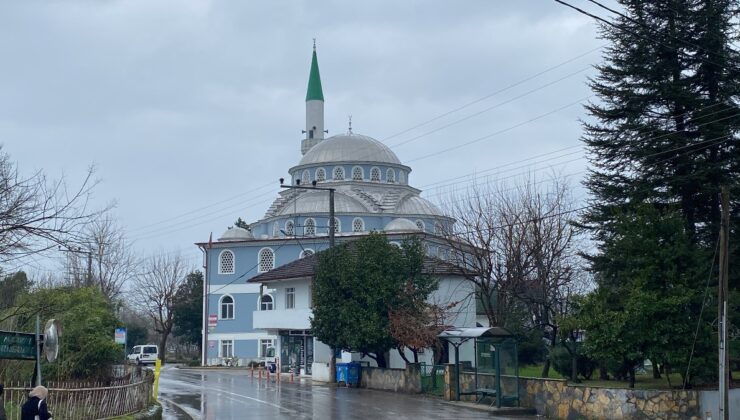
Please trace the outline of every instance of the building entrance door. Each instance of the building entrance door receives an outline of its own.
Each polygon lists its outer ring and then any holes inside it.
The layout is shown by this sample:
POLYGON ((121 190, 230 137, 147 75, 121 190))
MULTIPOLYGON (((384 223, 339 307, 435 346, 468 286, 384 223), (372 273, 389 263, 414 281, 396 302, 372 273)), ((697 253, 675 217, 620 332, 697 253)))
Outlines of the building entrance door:
POLYGON ((313 337, 304 335, 281 335, 281 349, 280 360, 281 372, 286 373, 292 371, 297 374, 303 373, 311 375, 311 368, 313 361, 313 337))

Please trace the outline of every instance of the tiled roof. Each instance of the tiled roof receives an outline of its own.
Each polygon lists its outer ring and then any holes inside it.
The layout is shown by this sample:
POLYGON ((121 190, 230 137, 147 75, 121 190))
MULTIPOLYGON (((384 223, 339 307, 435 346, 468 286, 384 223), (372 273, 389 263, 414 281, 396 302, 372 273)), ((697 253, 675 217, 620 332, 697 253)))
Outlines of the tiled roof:
MULTIPOLYGON (((316 263, 318 254, 314 254, 286 264, 264 273, 258 275, 247 280, 248 283, 261 283, 310 277, 314 276, 316 263)), ((429 257, 425 257, 424 262, 423 273, 433 275, 457 275, 462 276, 465 274, 463 269, 453 264, 437 258, 429 257)))

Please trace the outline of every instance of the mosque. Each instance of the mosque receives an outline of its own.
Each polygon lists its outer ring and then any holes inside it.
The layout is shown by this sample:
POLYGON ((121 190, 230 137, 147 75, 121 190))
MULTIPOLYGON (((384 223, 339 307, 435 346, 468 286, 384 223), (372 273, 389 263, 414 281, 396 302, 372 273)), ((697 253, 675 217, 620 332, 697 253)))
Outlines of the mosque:
MULTIPOLYGON (((333 224, 337 244, 348 241, 375 231, 385 233, 391 242, 398 243, 409 235, 421 235, 429 256, 443 261, 448 253, 440 233, 452 225, 454 220, 446 216, 433 204, 420 196, 421 191, 410 185, 411 168, 403 164, 390 148, 371 137, 352 132, 351 124, 348 132, 325 138, 324 117, 324 98, 316 50, 314 44, 306 98, 306 125, 300 147, 301 160, 288 171, 290 176, 284 183, 293 187, 282 189, 263 217, 247 228, 230 227, 215 241, 195 244, 205 253, 206 297, 204 304, 204 365, 222 364, 225 359, 234 359, 243 364, 277 354, 282 365, 315 377, 329 374, 323 371, 332 353, 310 333, 312 263, 308 263, 314 254, 329 247, 329 230, 333 224), (296 188, 311 185, 333 189, 334 218, 330 221, 330 203, 328 190, 296 188)), ((457 326, 475 326, 475 305, 469 283, 443 267, 434 274, 440 278, 440 286, 433 298, 441 303, 461 302, 451 323, 457 326)), ((357 360, 360 356, 342 352, 342 360, 357 360)), ((391 367, 401 367, 402 359, 391 356, 391 367)))

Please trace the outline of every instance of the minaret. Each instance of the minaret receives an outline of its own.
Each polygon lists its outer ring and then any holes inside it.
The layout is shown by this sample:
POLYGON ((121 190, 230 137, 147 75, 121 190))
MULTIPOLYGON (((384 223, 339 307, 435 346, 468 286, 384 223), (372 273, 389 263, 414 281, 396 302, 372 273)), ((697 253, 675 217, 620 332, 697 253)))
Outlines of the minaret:
POLYGON ((317 58, 315 40, 314 38, 313 52, 308 85, 306 99, 306 127, 305 131, 306 137, 302 142, 301 147, 301 151, 303 155, 315 145, 324 139, 324 100, 317 58))

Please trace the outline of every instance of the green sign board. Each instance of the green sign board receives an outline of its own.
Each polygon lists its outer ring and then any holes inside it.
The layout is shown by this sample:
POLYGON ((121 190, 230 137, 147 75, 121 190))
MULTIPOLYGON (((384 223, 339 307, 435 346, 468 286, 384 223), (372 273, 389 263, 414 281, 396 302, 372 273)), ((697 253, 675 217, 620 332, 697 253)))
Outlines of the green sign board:
POLYGON ((0 331, 0 359, 13 359, 36 360, 36 338, 35 334, 14 332, 0 331))

